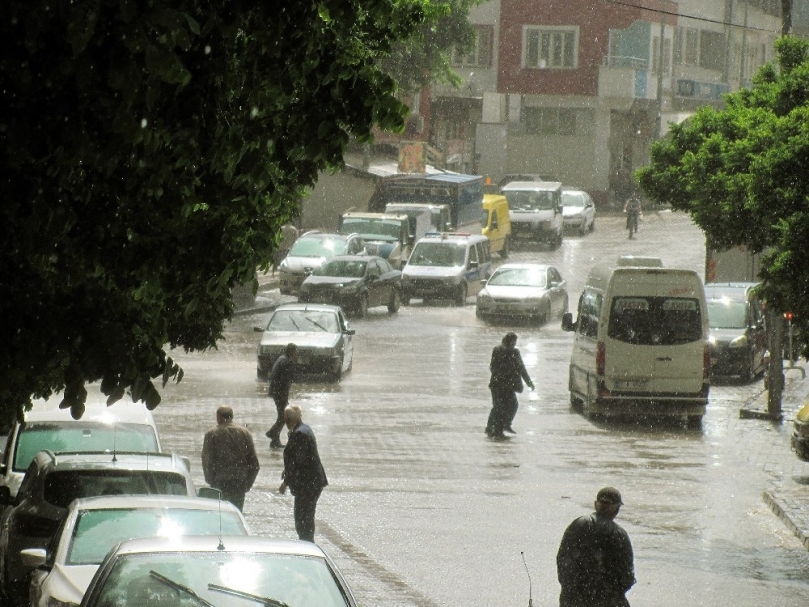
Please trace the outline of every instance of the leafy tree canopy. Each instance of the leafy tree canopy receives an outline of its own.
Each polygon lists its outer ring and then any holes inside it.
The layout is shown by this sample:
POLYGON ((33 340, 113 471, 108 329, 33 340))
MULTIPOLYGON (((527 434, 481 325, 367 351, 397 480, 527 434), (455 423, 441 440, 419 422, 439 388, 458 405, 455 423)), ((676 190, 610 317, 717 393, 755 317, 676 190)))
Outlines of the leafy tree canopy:
POLYGON ((64 388, 64 404, 81 415, 85 382, 101 380, 102 389, 113 401, 129 391, 152 408, 161 400, 152 379, 180 380, 182 372, 168 354, 172 348, 200 351, 214 346, 233 310, 232 286, 254 279, 255 269, 267 267, 282 224, 297 214, 300 197, 322 169, 339 167, 349 138, 368 140, 373 126, 400 131, 408 109, 396 99, 396 82, 379 66, 397 40, 407 38, 447 14, 444 4, 430 0, 313 0, 308 2, 168 0, 7 0, 0 4, 0 146, 3 201, 0 210, 0 297, 2 312, 0 363, 0 418, 18 417, 33 397, 45 397, 64 388))
POLYGON ((757 74, 751 89, 738 91, 727 96, 725 109, 702 108, 685 123, 673 127, 666 137, 653 145, 650 165, 639 169, 636 176, 644 192, 655 201, 671 203, 673 208, 687 212, 705 232, 709 245, 720 250, 737 245, 746 245, 754 252, 763 252, 761 273, 764 295, 775 310, 792 310, 805 329, 809 329, 809 246, 809 131, 809 41, 783 36, 776 42, 777 66, 766 65, 757 74))

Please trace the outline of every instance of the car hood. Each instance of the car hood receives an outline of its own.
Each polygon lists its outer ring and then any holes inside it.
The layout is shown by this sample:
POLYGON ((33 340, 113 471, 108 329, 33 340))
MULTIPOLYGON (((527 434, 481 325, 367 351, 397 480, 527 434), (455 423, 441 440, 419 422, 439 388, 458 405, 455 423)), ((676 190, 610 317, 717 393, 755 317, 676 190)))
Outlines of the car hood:
POLYGON ((340 285, 345 286, 355 283, 360 280, 359 278, 321 276, 311 275, 306 278, 302 284, 302 288, 316 286, 322 287, 325 286, 336 286, 340 285))
POLYGON ((327 259, 324 257, 310 257, 288 256, 285 259, 286 265, 286 269, 291 272, 298 273, 302 273, 307 269, 312 269, 320 267, 327 259))
POLYGON ((341 335, 340 333, 312 332, 280 331, 271 333, 265 332, 261 340, 261 346, 285 346, 290 343, 294 343, 300 348, 325 347, 332 347, 337 343, 341 335))
POLYGON ((498 300, 507 299, 521 300, 531 298, 540 298, 548 293, 547 289, 538 287, 505 286, 493 285, 487 285, 480 293, 487 294, 493 298, 498 300))
POLYGON ((741 328, 717 329, 710 328, 709 331, 709 340, 718 344, 726 344, 745 334, 745 329, 741 328))
POLYGON ((562 211, 564 217, 569 217, 578 215, 583 214, 584 207, 566 206, 568 207, 563 207, 562 211))
POLYGON ((67 603, 80 604, 84 594, 99 566, 92 565, 69 566, 56 563, 43 584, 43 591, 49 596, 67 603))

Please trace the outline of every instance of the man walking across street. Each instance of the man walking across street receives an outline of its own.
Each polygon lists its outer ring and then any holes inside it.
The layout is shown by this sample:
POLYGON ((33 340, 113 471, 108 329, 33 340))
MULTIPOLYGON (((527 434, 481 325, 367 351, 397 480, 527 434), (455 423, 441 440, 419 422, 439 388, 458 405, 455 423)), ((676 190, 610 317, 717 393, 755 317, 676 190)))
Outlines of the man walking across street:
POLYGON ((245 494, 252 487, 260 468, 252 437, 247 428, 233 423, 233 409, 228 405, 218 407, 216 414, 217 426, 205 433, 202 452, 202 464, 205 481, 212 487, 220 490, 223 498, 233 503, 239 510, 243 509, 245 494))
POLYGON ((557 554, 557 574, 561 586, 560 607, 630 607, 625 594, 635 583, 632 547, 627 532, 614 521, 622 504, 621 495, 615 488, 605 487, 598 492, 594 506, 595 513, 575 519, 565 531, 557 554))
POLYGON ((314 542, 316 504, 322 490, 328 483, 318 452, 315 436, 311 428, 302 422, 301 408, 297 405, 288 405, 284 412, 284 420, 289 431, 288 441, 284 453, 284 470, 282 474, 282 483, 279 488, 279 493, 284 494, 288 486, 294 498, 294 514, 295 526, 299 539, 314 542))
POLYGON ((276 408, 277 415, 276 420, 272 427, 265 434, 271 439, 270 448, 276 449, 284 447, 280 440, 280 433, 284 425, 284 411, 288 403, 290 387, 294 377, 294 368, 297 361, 297 346, 293 343, 289 343, 286 347, 284 353, 274 362, 269 378, 269 396, 273 398, 276 408))
POLYGON ((518 408, 517 393, 523 391, 523 380, 533 391, 534 385, 525 368, 519 351, 516 347, 517 335, 510 331, 503 337, 501 345, 496 346, 493 350, 490 364, 491 378, 489 384, 492 397, 492 406, 486 426, 486 434, 493 438, 504 438, 504 431, 516 433, 511 427, 518 408))

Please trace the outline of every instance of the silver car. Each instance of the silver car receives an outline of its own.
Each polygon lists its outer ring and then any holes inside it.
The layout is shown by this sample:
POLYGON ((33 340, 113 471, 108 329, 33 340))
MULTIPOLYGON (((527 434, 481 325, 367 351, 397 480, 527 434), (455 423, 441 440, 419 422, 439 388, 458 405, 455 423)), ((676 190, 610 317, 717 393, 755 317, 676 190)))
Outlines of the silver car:
POLYGON ((478 295, 476 301, 476 314, 479 319, 531 319, 543 324, 553 317, 561 317, 568 309, 568 295, 565 282, 555 267, 545 265, 526 263, 511 263, 501 265, 492 275, 478 295))
POLYGON ((364 253, 364 245, 360 236, 356 234, 346 235, 342 234, 324 233, 315 230, 304 233, 297 239, 286 256, 279 265, 280 283, 280 294, 297 295, 304 279, 327 260, 337 255, 354 255, 364 253))
POLYGON ((563 217, 563 222, 565 230, 577 230, 583 235, 595 229, 595 221, 596 211, 594 202, 588 193, 581 190, 567 189, 563 189, 561 194, 563 217))
POLYGON ((139 537, 163 537, 176 538, 186 535, 249 535, 249 528, 241 512, 231 502, 199 498, 160 496, 117 495, 78 499, 71 503, 66 517, 49 548, 30 548, 22 551, 21 558, 26 565, 33 568, 29 595, 31 607, 46 607, 74 605, 79 604, 93 576, 109 550, 122 541, 139 537))
POLYGON ((316 544, 310 542, 274 540, 252 536, 224 536, 216 537, 147 538, 132 540, 120 544, 108 554, 92 581, 81 603, 82 607, 98 607, 112 605, 119 607, 200 607, 207 604, 222 607, 244 607, 248 605, 264 605, 298 607, 356 607, 356 602, 348 585, 334 563, 316 544))
POLYGON ((349 322, 343 310, 337 305, 300 303, 281 305, 274 311, 265 327, 255 327, 255 331, 263 333, 257 352, 257 377, 262 380, 267 380, 275 360, 282 354, 287 344, 296 343, 298 350, 298 358, 296 370, 305 373, 324 374, 333 381, 338 381, 344 372, 349 370, 352 364, 354 347, 353 338, 355 330, 350 328, 349 322))

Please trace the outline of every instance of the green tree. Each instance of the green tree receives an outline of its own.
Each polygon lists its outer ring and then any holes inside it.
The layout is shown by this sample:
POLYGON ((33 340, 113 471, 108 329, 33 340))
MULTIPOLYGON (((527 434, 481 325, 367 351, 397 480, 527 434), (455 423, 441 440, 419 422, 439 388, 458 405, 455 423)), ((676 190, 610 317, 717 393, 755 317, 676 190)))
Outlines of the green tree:
POLYGON ((0 362, 0 418, 18 417, 31 400, 64 389, 64 404, 81 416, 85 382, 101 380, 103 392, 115 401, 129 388, 134 398, 154 408, 161 398, 152 380, 180 380, 183 373, 169 355, 170 349, 203 350, 214 346, 233 310, 232 287, 253 279, 256 268, 267 268, 282 224, 297 214, 303 189, 314 184, 319 170, 339 167, 349 139, 368 140, 372 127, 400 130, 408 109, 396 99, 396 82, 379 67, 395 40, 406 38, 445 13, 430 0, 314 0, 310 2, 167 0, 54 0, 48 3, 8 0, 0 5, 0 146, 3 201, 0 207, 0 295, 2 314, 0 362))

